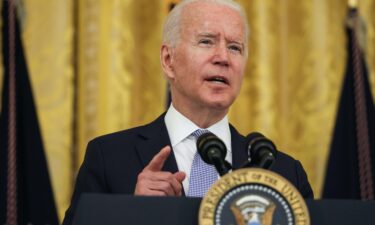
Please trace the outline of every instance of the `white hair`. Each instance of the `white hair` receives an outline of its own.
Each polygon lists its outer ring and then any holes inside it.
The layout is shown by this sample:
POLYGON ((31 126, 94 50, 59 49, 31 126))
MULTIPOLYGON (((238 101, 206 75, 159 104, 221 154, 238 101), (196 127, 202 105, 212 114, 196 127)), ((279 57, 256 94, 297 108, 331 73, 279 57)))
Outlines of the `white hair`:
POLYGON ((184 0, 180 2, 182 3, 177 4, 169 14, 164 24, 162 42, 170 46, 175 46, 180 38, 181 26, 181 15, 185 6, 186 6, 192 3, 199 2, 210 2, 221 5, 226 6, 238 12, 242 18, 243 22, 245 26, 245 37, 246 37, 245 41, 246 53, 247 51, 247 43, 249 35, 249 26, 247 20, 246 14, 243 8, 237 3, 232 0, 184 0))

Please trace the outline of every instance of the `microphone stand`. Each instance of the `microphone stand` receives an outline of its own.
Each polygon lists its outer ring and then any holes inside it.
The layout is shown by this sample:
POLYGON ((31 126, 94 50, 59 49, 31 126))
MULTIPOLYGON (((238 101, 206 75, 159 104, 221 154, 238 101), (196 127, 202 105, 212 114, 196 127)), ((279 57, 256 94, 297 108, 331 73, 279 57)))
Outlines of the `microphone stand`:
POLYGON ((222 158, 222 157, 217 153, 221 151, 215 151, 214 149, 210 149, 212 150, 209 150, 211 154, 208 155, 210 155, 210 159, 211 161, 215 167, 220 176, 222 176, 228 173, 232 168, 232 167, 229 162, 228 162, 222 158))

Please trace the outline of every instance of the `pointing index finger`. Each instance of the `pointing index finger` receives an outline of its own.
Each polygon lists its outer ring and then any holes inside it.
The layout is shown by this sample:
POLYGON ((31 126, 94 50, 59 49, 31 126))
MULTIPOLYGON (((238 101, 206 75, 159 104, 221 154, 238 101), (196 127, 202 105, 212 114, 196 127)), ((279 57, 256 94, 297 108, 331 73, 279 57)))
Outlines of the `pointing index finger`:
POLYGON ((148 165, 143 169, 145 170, 156 171, 160 171, 162 168, 171 151, 171 150, 170 146, 165 146, 165 147, 161 149, 159 153, 155 155, 148 165))

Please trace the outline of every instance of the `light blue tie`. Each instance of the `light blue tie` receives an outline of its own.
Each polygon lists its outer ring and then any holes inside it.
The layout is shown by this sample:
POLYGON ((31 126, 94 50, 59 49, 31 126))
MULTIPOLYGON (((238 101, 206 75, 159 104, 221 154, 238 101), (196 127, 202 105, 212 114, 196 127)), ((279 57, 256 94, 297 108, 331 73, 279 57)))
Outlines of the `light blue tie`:
MULTIPOLYGON (((212 185, 218 178, 218 174, 214 166, 208 164, 203 161, 197 151, 194 157, 191 169, 189 183, 189 190, 187 196, 194 197, 203 197, 212 185)), ((191 135, 195 137, 197 141, 199 136, 205 133, 209 133, 208 130, 199 129, 194 132, 191 135)))

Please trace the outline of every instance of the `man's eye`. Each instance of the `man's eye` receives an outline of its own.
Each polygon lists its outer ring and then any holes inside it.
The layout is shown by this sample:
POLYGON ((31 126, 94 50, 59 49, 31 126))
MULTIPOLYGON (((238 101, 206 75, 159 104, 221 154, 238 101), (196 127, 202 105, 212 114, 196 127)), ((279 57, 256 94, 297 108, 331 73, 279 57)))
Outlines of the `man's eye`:
POLYGON ((235 45, 231 45, 227 48, 229 48, 229 50, 240 53, 242 53, 242 48, 239 46, 235 45))
POLYGON ((199 44, 209 45, 213 43, 212 40, 208 39, 203 39, 199 41, 199 44))

